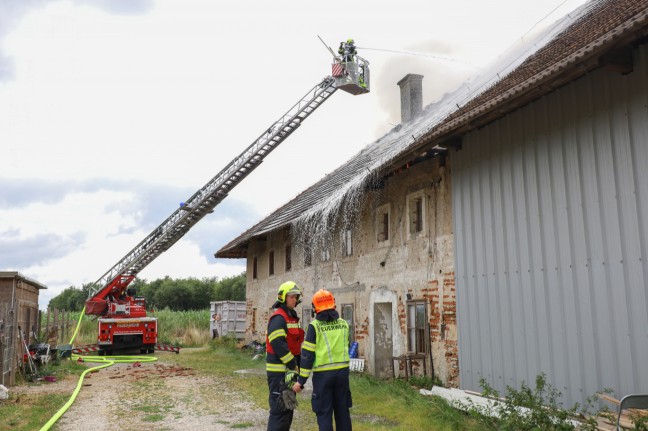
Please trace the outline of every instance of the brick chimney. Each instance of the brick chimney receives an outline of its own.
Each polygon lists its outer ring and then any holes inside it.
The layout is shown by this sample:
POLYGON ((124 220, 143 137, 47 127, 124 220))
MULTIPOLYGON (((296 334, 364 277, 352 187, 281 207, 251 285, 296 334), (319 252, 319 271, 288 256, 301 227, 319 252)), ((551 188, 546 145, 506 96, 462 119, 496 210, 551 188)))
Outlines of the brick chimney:
POLYGON ((407 123, 419 114, 422 110, 422 83, 423 75, 413 74, 408 74, 397 83, 400 88, 401 96, 401 123, 407 123))

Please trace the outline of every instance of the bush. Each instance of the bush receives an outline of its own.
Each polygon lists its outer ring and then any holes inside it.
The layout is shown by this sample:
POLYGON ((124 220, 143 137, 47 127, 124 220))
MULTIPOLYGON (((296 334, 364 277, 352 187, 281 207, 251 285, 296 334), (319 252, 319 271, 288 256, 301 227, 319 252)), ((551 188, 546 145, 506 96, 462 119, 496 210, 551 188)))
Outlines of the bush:
POLYGON ((568 409, 564 409, 559 400, 562 394, 546 382, 546 375, 542 373, 536 377, 535 389, 530 388, 523 380, 519 391, 507 385, 507 398, 500 398, 500 394, 495 390, 482 378, 480 382, 484 397, 497 400, 489 407, 476 406, 470 402, 468 406, 464 406, 469 413, 481 423, 483 429, 492 430, 531 431, 540 430, 560 431, 576 429, 577 424, 580 430, 597 430, 596 421, 592 418, 583 420, 594 401, 595 397, 590 397, 585 408, 581 409, 579 403, 568 409))
POLYGON ((427 376, 411 376, 408 381, 412 385, 417 388, 429 389, 435 386, 439 386, 443 387, 443 384, 439 378, 435 376, 434 378, 427 376))

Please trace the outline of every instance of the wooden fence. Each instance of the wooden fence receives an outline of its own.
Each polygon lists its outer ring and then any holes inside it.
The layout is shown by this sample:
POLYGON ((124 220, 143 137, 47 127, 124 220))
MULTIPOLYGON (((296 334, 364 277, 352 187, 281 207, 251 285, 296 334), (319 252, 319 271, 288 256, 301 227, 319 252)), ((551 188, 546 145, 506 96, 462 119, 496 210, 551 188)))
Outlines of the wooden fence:
POLYGON ((0 384, 10 386, 15 384, 15 379, 29 347, 35 344, 41 343, 48 344, 53 348, 58 345, 67 343, 72 336, 76 323, 70 319, 70 313, 63 310, 53 309, 38 312, 38 317, 33 324, 26 322, 18 321, 17 316, 6 307, 0 307, 0 384))
POLYGON ((40 311, 40 320, 42 328, 39 332, 41 335, 41 341, 54 346, 68 343, 74 331, 77 322, 71 319, 70 313, 63 310, 48 308, 46 312, 40 311))

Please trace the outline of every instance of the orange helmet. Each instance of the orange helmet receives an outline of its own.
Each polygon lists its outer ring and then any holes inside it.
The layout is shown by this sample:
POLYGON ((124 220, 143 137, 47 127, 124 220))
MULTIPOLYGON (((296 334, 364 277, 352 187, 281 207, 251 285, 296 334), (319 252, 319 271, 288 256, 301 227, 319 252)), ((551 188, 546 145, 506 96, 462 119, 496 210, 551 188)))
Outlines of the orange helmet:
POLYGON ((318 313, 322 311, 331 309, 335 309, 335 299, 332 293, 327 290, 321 289, 315 293, 313 297, 312 303, 315 313, 318 313))

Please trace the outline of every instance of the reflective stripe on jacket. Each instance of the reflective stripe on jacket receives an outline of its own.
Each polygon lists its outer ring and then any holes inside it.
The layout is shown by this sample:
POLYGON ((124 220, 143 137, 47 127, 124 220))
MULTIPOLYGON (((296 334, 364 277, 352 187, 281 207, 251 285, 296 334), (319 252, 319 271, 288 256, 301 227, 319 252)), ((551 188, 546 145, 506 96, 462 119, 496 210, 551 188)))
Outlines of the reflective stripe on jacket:
POLYGON ((281 307, 278 307, 270 318, 266 340, 266 371, 271 372, 285 372, 288 368, 293 369, 297 366, 295 357, 300 355, 301 351, 301 345, 304 339, 304 333, 299 324, 299 319, 290 315, 281 307), (278 320, 281 324, 271 324, 272 319, 278 320), (281 316, 281 319, 275 316, 281 316))
MULTIPOLYGON (((312 367, 312 372, 319 372, 345 368, 349 368, 349 357, 348 350, 349 330, 348 323, 343 319, 339 318, 335 320, 326 321, 315 320, 309 325, 313 327, 315 334, 314 344, 310 339, 305 340, 302 346, 306 356, 311 356, 310 353, 314 354, 315 358, 312 367)), ((300 370, 300 376, 307 379, 311 371, 306 363, 300 370)))

